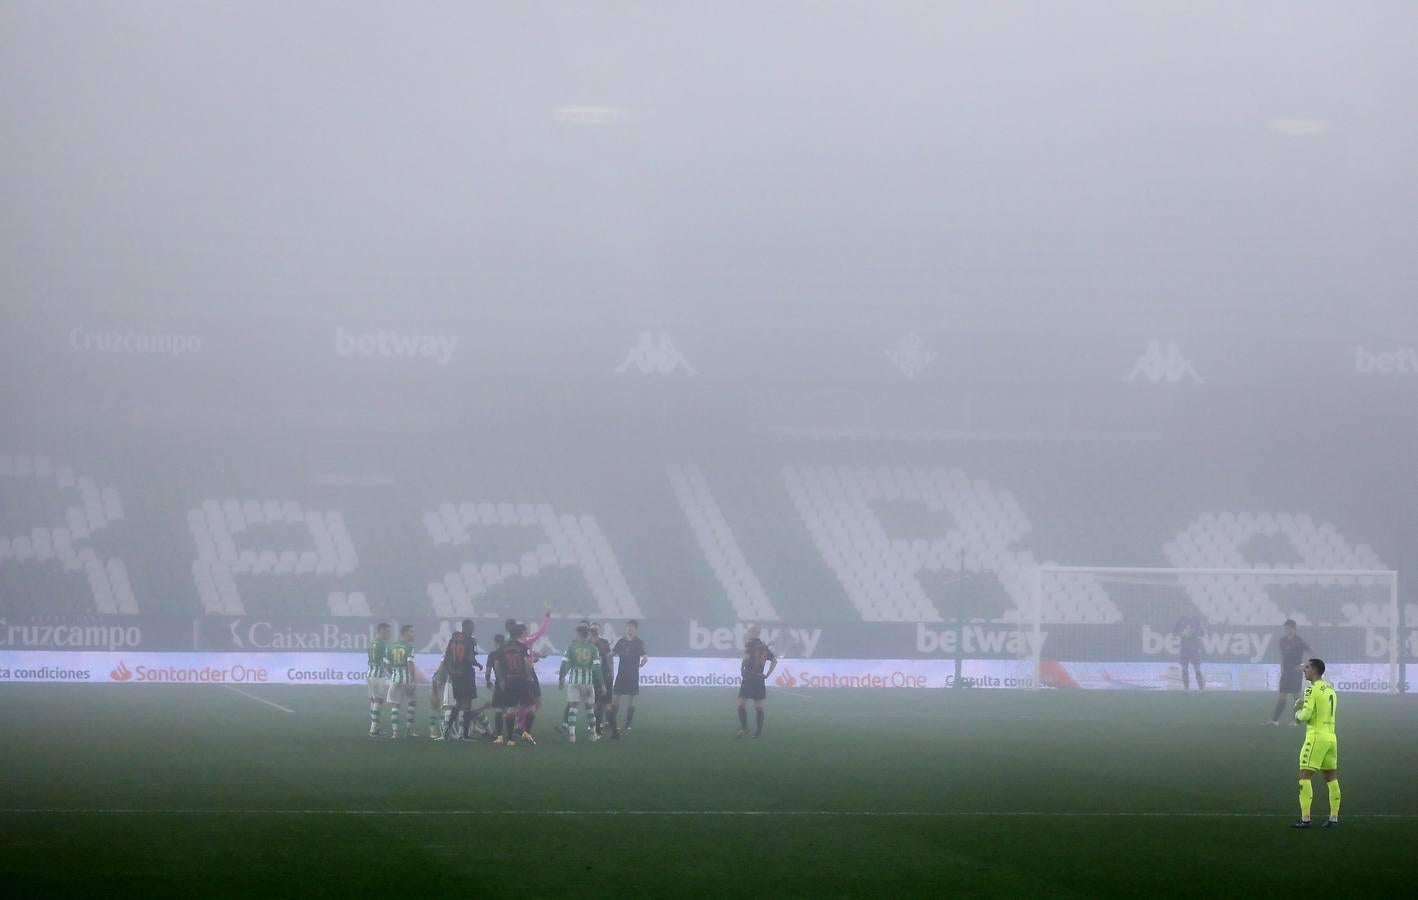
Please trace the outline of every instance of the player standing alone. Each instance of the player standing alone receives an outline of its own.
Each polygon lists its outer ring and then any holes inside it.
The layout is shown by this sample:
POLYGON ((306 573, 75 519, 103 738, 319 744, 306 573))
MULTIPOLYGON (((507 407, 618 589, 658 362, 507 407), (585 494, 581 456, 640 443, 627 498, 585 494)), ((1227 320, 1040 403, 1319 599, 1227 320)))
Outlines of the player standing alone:
POLYGON ((388 695, 391 717, 391 737, 397 739, 400 732, 400 704, 407 704, 407 729, 410 737, 415 736, 416 702, 415 688, 414 631, 413 625, 405 625, 400 629, 400 639, 389 646, 388 657, 390 673, 388 695))
POLYGON ((368 646, 368 660, 367 679, 369 702, 369 735, 376 738, 381 734, 380 729, 381 712, 388 690, 388 653, 391 628, 388 623, 379 623, 376 627, 375 635, 368 646))
POLYGON ((618 737, 617 714, 622 697, 628 708, 624 731, 629 732, 634 719, 636 698, 638 694, 640 669, 648 662, 643 642, 638 636, 638 624, 634 619, 626 624, 626 635, 617 640, 612 652, 620 659, 613 684, 612 703, 610 710, 610 718, 613 739, 618 737))
POLYGON ((754 700, 756 716, 755 738, 761 737, 765 715, 763 703, 766 698, 766 680, 777 667, 777 659, 770 648, 759 638, 759 626, 753 624, 747 629, 744 655, 741 664, 742 683, 738 696, 737 710, 740 726, 737 737, 741 738, 746 735, 748 727, 746 701, 754 700))
POLYGON ((1337 695, 1331 684, 1323 679, 1325 665, 1322 659, 1312 658, 1303 665, 1304 677, 1312 683, 1306 687, 1303 701, 1296 701, 1296 720, 1306 724, 1307 730, 1299 758, 1299 790, 1300 818, 1292 827, 1302 829, 1310 828, 1310 813, 1313 794, 1312 775, 1316 770, 1322 772, 1328 788, 1330 816, 1324 828, 1338 827, 1341 795, 1338 778, 1336 725, 1337 695))
MULTIPOLYGON (((1296 632, 1296 624, 1294 620, 1285 620, 1284 625, 1284 632, 1278 642, 1281 659, 1281 666, 1277 701, 1274 708, 1271 724, 1278 726, 1283 710, 1288 700, 1292 705, 1302 689, 1302 675, 1301 668, 1306 655, 1312 652, 1310 647, 1296 632)), ((1299 724, 1292 718, 1291 725, 1299 724)))
POLYGON ((1206 689, 1204 679, 1200 666, 1202 639, 1205 629, 1201 619, 1195 616, 1181 618, 1173 630, 1180 636, 1179 649, 1179 658, 1184 692, 1189 689, 1189 666, 1195 671, 1198 691, 1206 689))

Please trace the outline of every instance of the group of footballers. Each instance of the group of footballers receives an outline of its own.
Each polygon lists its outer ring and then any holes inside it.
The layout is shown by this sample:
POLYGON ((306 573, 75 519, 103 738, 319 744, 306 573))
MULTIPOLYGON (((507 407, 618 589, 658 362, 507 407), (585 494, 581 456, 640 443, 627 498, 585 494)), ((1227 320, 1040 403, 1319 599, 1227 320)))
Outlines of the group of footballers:
MULTIPOLYGON (((533 649, 549 628, 551 618, 548 612, 534 633, 523 623, 508 618, 505 634, 496 634, 485 664, 479 662, 473 621, 465 618, 450 637, 442 659, 431 680, 429 734, 433 740, 476 740, 478 736, 490 736, 496 745, 537 744, 531 730, 542 705, 542 691, 535 664, 546 656, 533 649), (478 671, 493 694, 489 702, 476 707, 478 671), (493 711, 493 721, 489 723, 485 712, 493 711)), ((608 729, 611 740, 620 740, 619 711, 626 708, 625 732, 633 727, 641 670, 649 661, 635 621, 627 622, 625 635, 612 646, 598 625, 582 619, 560 663, 558 685, 566 694, 560 730, 572 744, 577 740, 578 711, 586 720, 588 740, 599 741, 608 729)), ((404 625, 393 642, 389 623, 380 623, 368 648, 369 736, 380 737, 383 706, 389 705, 390 737, 399 738, 403 721, 407 737, 415 736, 417 708, 413 625, 404 625)), ((762 737, 765 715, 766 684, 779 662, 754 625, 748 629, 741 666, 742 681, 738 697, 739 739, 748 735, 747 703, 753 701, 755 712, 754 738, 762 737)))
MULTIPOLYGON (((536 745, 531 730, 544 701, 535 663, 547 657, 533 648, 549 629, 551 618, 548 612, 535 631, 512 618, 505 622, 506 631, 495 636, 485 664, 479 662, 473 620, 465 619, 449 639, 443 657, 431 680, 429 736, 436 741, 469 741, 488 735, 497 746, 536 745), (489 702, 476 706, 479 672, 492 694, 489 702), (491 723, 485 713, 493 711, 491 723)), ((635 621, 627 623, 625 635, 612 646, 595 623, 581 620, 561 662, 558 681, 567 696, 560 729, 572 743, 576 740, 578 707, 587 724, 589 739, 596 742, 608 731, 611 739, 620 739, 619 711, 626 708, 625 730, 632 728, 642 669, 649 661, 635 621)), ((403 625, 395 642, 389 624, 380 623, 368 650, 369 736, 380 737, 383 706, 389 705, 390 737, 416 736, 417 707, 413 625, 403 625)))

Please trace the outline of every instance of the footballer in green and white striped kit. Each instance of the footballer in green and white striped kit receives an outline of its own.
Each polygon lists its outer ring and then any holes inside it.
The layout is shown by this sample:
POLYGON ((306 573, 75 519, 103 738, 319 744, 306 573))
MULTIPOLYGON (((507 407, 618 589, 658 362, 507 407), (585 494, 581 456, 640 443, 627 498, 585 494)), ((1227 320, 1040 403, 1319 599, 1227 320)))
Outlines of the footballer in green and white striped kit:
MULTIPOLYGON (((589 639, 589 626, 579 624, 576 630, 578 637, 569 644, 560 668, 559 680, 567 692, 568 715, 567 720, 569 742, 576 742, 576 705, 580 705, 583 713, 587 713, 588 728, 590 723, 589 712, 602 677, 599 651, 595 643, 589 639)), ((589 737, 593 742, 599 739, 593 728, 589 729, 589 737)))
POLYGON ((389 645, 388 656, 389 677, 388 700, 391 706, 391 736, 398 739, 400 732, 400 704, 407 706, 407 728, 410 738, 415 734, 416 701, 415 688, 416 671, 414 657, 414 629, 412 625, 405 625, 401 628, 399 640, 389 645))
POLYGON ((388 623, 380 623, 376 628, 374 638, 369 642, 367 678, 369 703, 369 736, 379 736, 382 707, 388 692, 388 651, 392 629, 388 623))

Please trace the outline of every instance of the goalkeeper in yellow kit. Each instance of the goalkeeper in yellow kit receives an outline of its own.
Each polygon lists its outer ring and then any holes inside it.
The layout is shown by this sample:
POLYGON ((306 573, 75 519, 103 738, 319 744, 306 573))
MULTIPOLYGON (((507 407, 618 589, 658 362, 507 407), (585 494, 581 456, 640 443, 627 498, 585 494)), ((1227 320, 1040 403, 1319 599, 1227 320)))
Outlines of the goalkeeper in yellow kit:
POLYGON ((1336 724, 1337 696, 1332 685, 1323 679, 1325 665, 1322 659, 1312 658, 1303 663, 1302 672, 1309 683, 1305 689, 1303 699, 1295 701, 1295 719, 1306 724, 1307 729, 1304 743, 1299 754, 1299 800, 1301 816, 1292 827, 1299 829, 1311 828, 1310 810, 1313 795, 1312 776, 1317 771, 1322 773, 1328 789, 1329 803, 1329 818, 1324 827, 1329 828, 1337 827, 1339 822, 1340 788, 1338 777, 1336 724))

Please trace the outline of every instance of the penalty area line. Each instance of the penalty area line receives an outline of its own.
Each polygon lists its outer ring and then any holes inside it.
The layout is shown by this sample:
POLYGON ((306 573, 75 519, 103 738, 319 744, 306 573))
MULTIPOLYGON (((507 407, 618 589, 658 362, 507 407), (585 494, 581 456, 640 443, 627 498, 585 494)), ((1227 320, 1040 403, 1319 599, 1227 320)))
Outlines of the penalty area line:
POLYGON ((295 710, 286 707, 238 688, 228 685, 222 685, 228 690, 235 693, 250 699, 274 708, 289 714, 295 714, 295 710))
MULTIPOLYGON (((526 810, 520 809, 438 810, 355 809, 84 808, 0 808, 0 815, 170 815, 410 817, 416 816, 477 818, 518 817, 733 817, 910 818, 940 819, 951 818, 1174 818, 1194 819, 1205 818, 1285 819, 1290 814, 1283 812, 1199 812, 1122 811, 1112 812, 1065 811, 916 811, 824 810, 526 810)), ((1418 820, 1418 813, 1365 813, 1350 815, 1346 819, 1418 820)))

